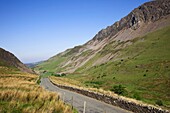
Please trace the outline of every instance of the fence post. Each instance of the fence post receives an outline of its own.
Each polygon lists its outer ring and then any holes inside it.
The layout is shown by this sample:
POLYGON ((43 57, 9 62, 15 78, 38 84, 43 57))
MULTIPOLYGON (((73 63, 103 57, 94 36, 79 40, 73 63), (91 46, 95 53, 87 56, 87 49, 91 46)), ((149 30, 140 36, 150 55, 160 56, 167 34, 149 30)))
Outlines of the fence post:
POLYGON ((73 95, 72 97, 72 110, 73 108, 73 95))
POLYGON ((60 96, 59 94, 57 100, 59 101, 60 100, 60 96))
POLYGON ((86 101, 84 101, 84 108, 83 113, 85 113, 86 105, 86 101))
POLYGON ((63 101, 65 104, 64 100, 65 102, 65 91, 63 94, 63 101))

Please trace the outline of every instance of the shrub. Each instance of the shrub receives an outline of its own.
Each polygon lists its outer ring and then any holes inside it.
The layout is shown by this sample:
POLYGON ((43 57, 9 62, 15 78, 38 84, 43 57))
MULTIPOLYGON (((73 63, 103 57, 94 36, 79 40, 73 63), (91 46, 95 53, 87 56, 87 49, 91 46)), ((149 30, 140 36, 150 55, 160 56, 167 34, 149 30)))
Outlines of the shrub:
POLYGON ((52 76, 60 77, 60 74, 55 74, 52 76))
POLYGON ((101 76, 102 78, 106 76, 106 74, 104 74, 101 76))
POLYGON ((162 104, 164 103, 160 100, 156 100, 156 102, 155 103, 160 106, 164 105, 162 104))
POLYGON ((66 76, 66 74, 64 73, 60 74, 53 74, 53 76, 60 77, 66 76))
POLYGON ((127 88, 121 85, 114 85, 116 86, 112 86, 114 87, 110 90, 113 91, 117 94, 122 95, 127 95, 128 93, 126 89, 124 88, 127 88))
POLYGON ((64 73, 62 73, 61 76, 66 76, 66 74, 64 73))
POLYGON ((99 77, 101 76, 97 76, 97 79, 101 78, 99 77))
POLYGON ((133 94, 133 98, 138 99, 136 100, 141 100, 141 99, 140 95, 136 92, 133 94))
POLYGON ((38 80, 35 82, 39 85, 41 82, 41 77, 39 76, 38 80))

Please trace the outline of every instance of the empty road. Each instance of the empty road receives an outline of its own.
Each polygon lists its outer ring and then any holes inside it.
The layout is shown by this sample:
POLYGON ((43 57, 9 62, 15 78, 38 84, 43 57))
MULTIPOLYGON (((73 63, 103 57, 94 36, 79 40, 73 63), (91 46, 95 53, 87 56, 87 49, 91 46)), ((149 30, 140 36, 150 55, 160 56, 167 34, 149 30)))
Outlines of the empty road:
POLYGON ((60 88, 52 84, 48 78, 41 78, 41 83, 40 85, 46 89, 50 91, 52 91, 56 92, 61 95, 62 99, 64 99, 65 102, 72 105, 73 103, 74 108, 75 108, 81 113, 83 113, 84 105, 84 101, 86 101, 86 110, 85 108, 86 113, 128 113, 131 111, 127 111, 118 107, 110 105, 105 103, 89 97, 79 94, 78 93, 63 89, 60 88))

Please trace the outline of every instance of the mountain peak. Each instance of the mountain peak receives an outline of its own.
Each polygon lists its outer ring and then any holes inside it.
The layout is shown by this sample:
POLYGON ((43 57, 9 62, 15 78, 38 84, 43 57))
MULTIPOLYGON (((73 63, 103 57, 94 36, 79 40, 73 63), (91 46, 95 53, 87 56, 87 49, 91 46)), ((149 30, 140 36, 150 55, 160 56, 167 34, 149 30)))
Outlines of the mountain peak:
POLYGON ((132 28, 130 29, 135 30, 137 29, 144 23, 154 22, 160 19, 165 16, 170 14, 170 1, 168 0, 155 0, 157 1, 152 1, 145 3, 137 8, 136 8, 126 16, 124 17, 119 21, 114 23, 113 25, 109 26, 105 29, 103 29, 97 33, 93 39, 94 40, 102 40, 102 39, 110 36, 111 34, 112 36, 114 35, 118 32, 123 29, 125 29, 132 28))

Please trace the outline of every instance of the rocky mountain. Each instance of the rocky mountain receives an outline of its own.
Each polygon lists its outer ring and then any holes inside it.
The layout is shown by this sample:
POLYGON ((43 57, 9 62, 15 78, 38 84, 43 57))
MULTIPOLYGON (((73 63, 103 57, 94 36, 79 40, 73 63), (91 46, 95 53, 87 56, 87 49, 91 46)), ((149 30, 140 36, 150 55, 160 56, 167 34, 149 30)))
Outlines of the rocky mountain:
POLYGON ((31 69, 25 66, 16 56, 9 52, 1 48, 0 49, 0 66, 4 66, 9 67, 16 68, 23 72, 32 73, 34 73, 31 69))
POLYGON ((119 21, 114 23, 114 24, 100 31, 89 41, 83 45, 77 46, 73 48, 67 50, 54 56, 48 60, 38 65, 37 68, 39 70, 60 73, 58 72, 71 73, 76 72, 81 69, 86 70, 90 69, 92 67, 106 63, 109 61, 113 60, 115 61, 121 59, 122 53, 121 55, 120 50, 129 46, 133 44, 133 41, 135 38, 144 36, 149 33, 165 27, 170 25, 170 1, 168 0, 155 0, 157 1, 152 1, 145 3, 137 8, 136 8, 126 16, 119 21))

